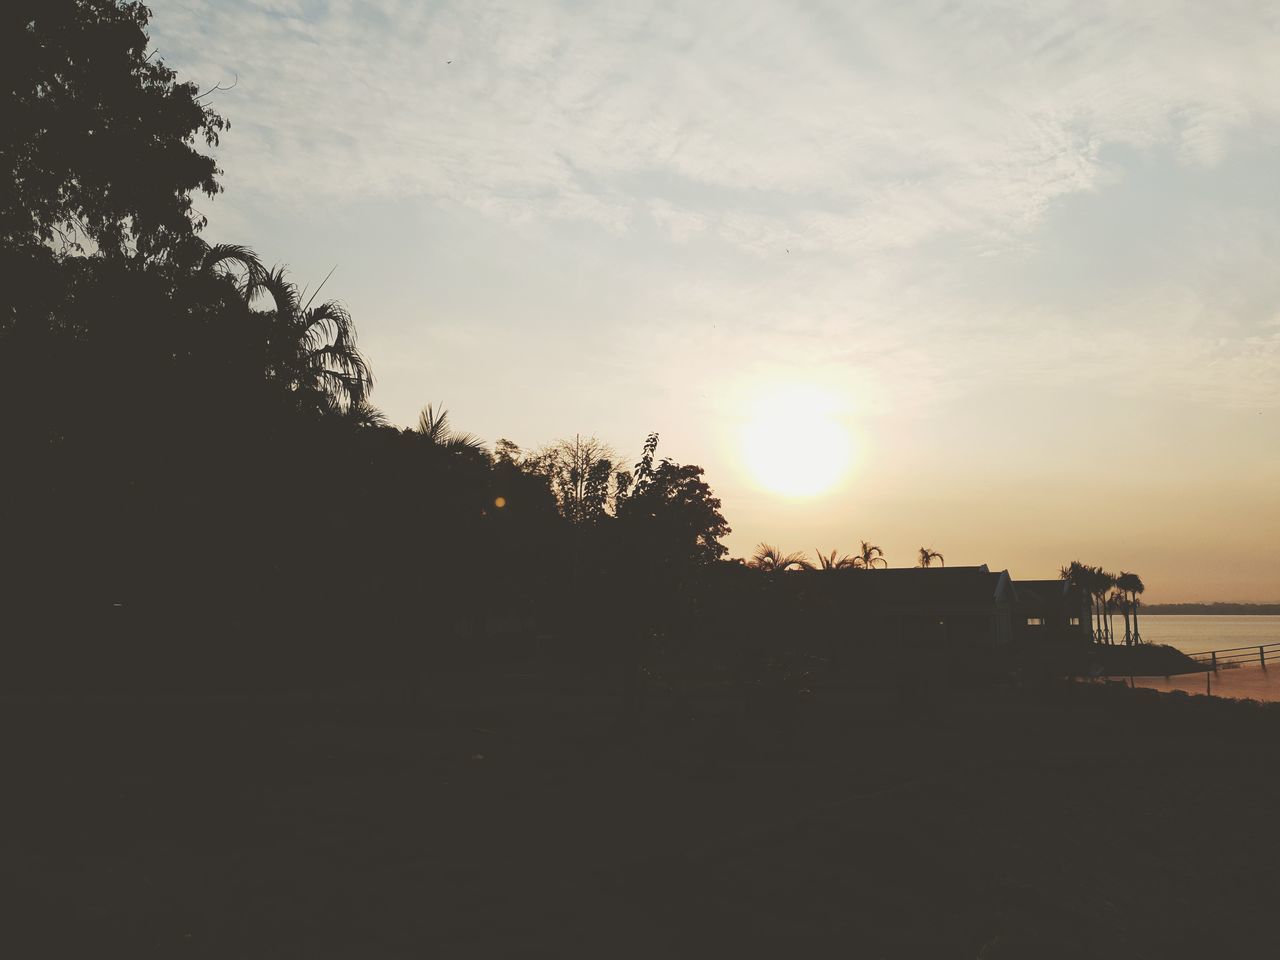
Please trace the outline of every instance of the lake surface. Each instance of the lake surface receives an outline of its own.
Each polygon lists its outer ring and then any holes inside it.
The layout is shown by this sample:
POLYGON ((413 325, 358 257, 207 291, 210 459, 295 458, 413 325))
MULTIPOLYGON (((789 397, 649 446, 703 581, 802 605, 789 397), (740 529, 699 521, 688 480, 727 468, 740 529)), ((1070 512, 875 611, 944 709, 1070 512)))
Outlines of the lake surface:
MULTIPOLYGON (((1252 647, 1280 641, 1280 616, 1139 616, 1142 639, 1147 642, 1168 644, 1188 654, 1235 647, 1252 647)), ((1280 655, 1266 670, 1254 663, 1233 669, 1223 669, 1206 677, 1204 673, 1172 678, 1137 678, 1134 684, 1163 691, 1182 690, 1191 693, 1211 693, 1218 696, 1280 701, 1280 655)), ((1123 636, 1123 620, 1117 619, 1118 636, 1123 636)))

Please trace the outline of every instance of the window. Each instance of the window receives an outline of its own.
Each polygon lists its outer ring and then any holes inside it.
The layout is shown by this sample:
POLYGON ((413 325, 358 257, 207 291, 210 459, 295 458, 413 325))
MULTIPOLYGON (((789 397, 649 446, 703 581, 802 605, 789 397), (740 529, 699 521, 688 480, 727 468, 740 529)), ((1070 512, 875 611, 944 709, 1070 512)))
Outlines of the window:
POLYGON ((1072 617, 1070 620, 1070 626, 1080 626, 1080 618, 1076 617, 1072 617))
POLYGON ((1029 626, 1040 626, 1044 624, 1042 618, 1035 617, 1033 618, 1027 618, 1026 623, 1029 626))

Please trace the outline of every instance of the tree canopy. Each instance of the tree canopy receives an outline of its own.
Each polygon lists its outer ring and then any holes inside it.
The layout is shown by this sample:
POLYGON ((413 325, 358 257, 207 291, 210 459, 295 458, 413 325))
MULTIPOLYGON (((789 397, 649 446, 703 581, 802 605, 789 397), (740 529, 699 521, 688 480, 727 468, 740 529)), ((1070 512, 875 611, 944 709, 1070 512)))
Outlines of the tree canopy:
POLYGON ((60 249, 79 250, 86 241, 105 254, 154 256, 187 245, 206 221, 193 207, 192 193, 200 192, 211 197, 220 191, 216 161, 201 149, 215 146, 228 123, 205 103, 194 84, 180 81, 158 56, 147 53, 150 12, 142 3, 113 0, 21 0, 5 9, 2 57, 7 103, 0 141, 0 242, 11 248, 53 243, 60 249))
POLYGON ((0 382, 0 448, 13 468, 0 473, 0 525, 7 536, 0 581, 9 608, 28 611, 32 628, 86 639, 71 658, 93 683, 114 655, 126 676, 165 662, 128 646, 148 631, 134 618, 113 642, 100 642, 104 610, 163 622, 162 611, 202 610, 202 623, 177 638, 156 629, 156 642, 196 643, 214 638, 227 669, 252 661, 254 674, 285 676, 326 662, 330 677, 343 677, 358 662, 387 680, 421 671, 423 656, 458 652, 458 638, 494 617, 592 637, 573 610, 627 611, 632 640, 672 633, 697 605, 689 601, 723 555, 729 527, 701 467, 656 457, 658 435, 650 434, 632 471, 603 442, 578 436, 528 454, 506 439, 491 453, 476 436, 454 430, 443 407, 428 404, 412 429, 393 427, 372 404, 373 373, 357 345, 355 316, 343 303, 302 293, 283 268, 266 266, 247 245, 206 243, 193 197, 220 191, 211 150, 228 124, 147 48, 148 9, 121 0, 53 0, 7 10, 3 37, 9 109, 0 138, 0 253, 8 280, 0 310, 0 351, 11 362, 0 382))

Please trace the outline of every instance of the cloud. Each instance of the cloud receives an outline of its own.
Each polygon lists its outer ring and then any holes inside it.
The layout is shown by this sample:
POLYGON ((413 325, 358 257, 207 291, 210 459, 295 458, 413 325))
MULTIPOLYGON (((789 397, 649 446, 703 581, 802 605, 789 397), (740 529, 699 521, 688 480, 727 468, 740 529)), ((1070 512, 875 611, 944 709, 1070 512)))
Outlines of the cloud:
POLYGON ((225 102, 238 124, 227 143, 228 179, 271 193, 440 197, 518 216, 578 217, 616 227, 627 220, 615 208, 667 203, 703 217, 721 207, 760 208, 752 231, 736 220, 724 232, 735 243, 784 230, 793 217, 779 197, 848 222, 834 233, 853 244, 911 244, 944 232, 969 231, 998 242, 1034 224, 1056 197, 1093 187, 1101 174, 1097 154, 1103 145, 1171 143, 1196 162, 1214 162, 1233 131, 1276 116, 1280 79, 1270 65, 1277 50, 1275 18, 1264 5, 1135 4, 862 4, 841 13, 791 5, 628 4, 622 14, 538 3, 384 3, 158 3, 155 35, 162 51, 203 81, 238 73, 241 86, 225 102), (624 190, 626 177, 656 171, 682 186, 682 200, 624 190), (698 186, 729 195, 698 196, 698 186))
MULTIPOLYGON (((166 2, 155 3, 154 39, 165 58, 204 85, 238 73, 240 84, 216 102, 234 121, 221 156, 230 190, 306 207, 387 199, 449 205, 553 239, 557 231, 584 228, 614 239, 654 228, 677 248, 721 246, 727 259, 689 264, 674 254, 662 262, 661 288, 632 270, 633 304, 650 334, 690 348, 686 326, 693 317, 736 331, 739 360, 787 357, 796 368, 833 356, 877 380, 911 372, 910 403, 946 400, 982 371, 1021 370, 1041 376, 1118 375, 1136 355, 1148 364, 1127 382, 1175 383, 1225 403, 1280 402, 1271 319, 1277 291, 1242 279, 1221 261, 1252 263, 1278 239, 1234 210, 1206 229, 1213 242, 1180 247, 1177 274, 1140 277, 1084 306, 1033 289, 1009 290, 1010 279, 1039 256, 1059 217, 1076 199, 1122 191, 1140 175, 1116 155, 1168 154, 1189 171, 1214 169, 1242 142, 1275 136, 1280 124, 1280 8, 1264 3, 1169 0, 1158 5, 1060 0, 954 3, 930 0, 833 5, 639 2, 590 8, 532 0, 505 2, 166 2)), ((1127 262, 1162 237, 1152 235, 1115 254, 1127 262)))

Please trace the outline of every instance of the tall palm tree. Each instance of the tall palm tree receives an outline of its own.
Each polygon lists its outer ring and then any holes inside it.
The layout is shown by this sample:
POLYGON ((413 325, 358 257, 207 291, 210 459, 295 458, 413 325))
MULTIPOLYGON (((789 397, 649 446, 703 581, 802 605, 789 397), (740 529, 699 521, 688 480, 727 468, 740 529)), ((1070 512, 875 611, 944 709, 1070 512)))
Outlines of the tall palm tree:
POLYGON ((1109 600, 1112 610, 1119 609, 1123 616, 1125 625, 1124 644, 1127 646, 1132 644, 1132 636, 1130 626, 1130 606, 1127 593, 1119 588, 1119 577, 1117 577, 1117 589, 1112 591, 1109 600))
POLYGON ((1115 579, 1113 574, 1111 580, 1111 586, 1103 598, 1103 603, 1106 619, 1106 628, 1109 643, 1115 643, 1114 615, 1122 600, 1120 592, 1114 588, 1115 579))
POLYGON ((1138 608, 1140 604, 1139 597, 1145 590, 1145 586, 1140 576, 1134 573, 1122 571, 1116 578, 1116 586, 1128 596, 1128 605, 1133 615, 1133 630, 1132 643, 1137 644, 1142 642, 1138 627, 1138 608))
MULTIPOLYGON (((1060 569, 1060 578, 1068 582, 1072 591, 1080 598, 1089 598, 1091 611, 1090 615, 1093 620, 1095 613, 1094 601, 1095 597, 1093 586, 1095 569, 1077 560, 1074 560, 1060 569)), ((1100 642, 1098 634, 1095 628, 1096 623, 1091 622, 1090 630, 1091 636, 1094 640, 1100 642)))
POLYGON ((757 548, 755 553, 748 563, 749 567, 768 573, 780 573, 789 570, 805 570, 813 568, 801 553, 783 553, 777 548, 766 543, 760 543, 757 548))
POLYGON ((860 569, 874 569, 877 563, 884 568, 888 566, 887 561, 884 557, 882 549, 877 545, 873 545, 869 541, 861 540, 858 554, 853 557, 853 567, 860 569))
POLYGON ((430 446, 449 453, 462 454, 484 454, 484 442, 472 434, 454 432, 449 425, 448 412, 442 405, 438 410, 430 403, 421 410, 415 432, 430 446))
POLYGON ((828 556, 815 548, 815 552, 818 558, 818 569, 825 571, 832 571, 851 568, 855 567, 854 558, 844 555, 838 556, 838 551, 832 550, 828 556))
POLYGON ((938 552, 926 547, 920 547, 918 557, 918 566, 921 568, 929 568, 934 560, 939 561, 940 565, 945 567, 945 558, 938 552))
POLYGON ((372 388, 373 380, 369 366, 357 348, 354 322, 345 307, 333 300, 313 305, 319 289, 304 303, 303 294, 288 278, 283 268, 276 268, 259 274, 250 273, 246 278, 247 298, 250 302, 265 297, 268 308, 257 313, 266 324, 266 376, 292 393, 303 407, 322 410, 327 402, 343 410, 364 402, 372 388))
POLYGON ((1109 613, 1108 596, 1115 584, 1115 576, 1100 567, 1092 567, 1091 572, 1091 586, 1097 615, 1098 633, 1101 642, 1109 644, 1113 642, 1107 619, 1109 613))

